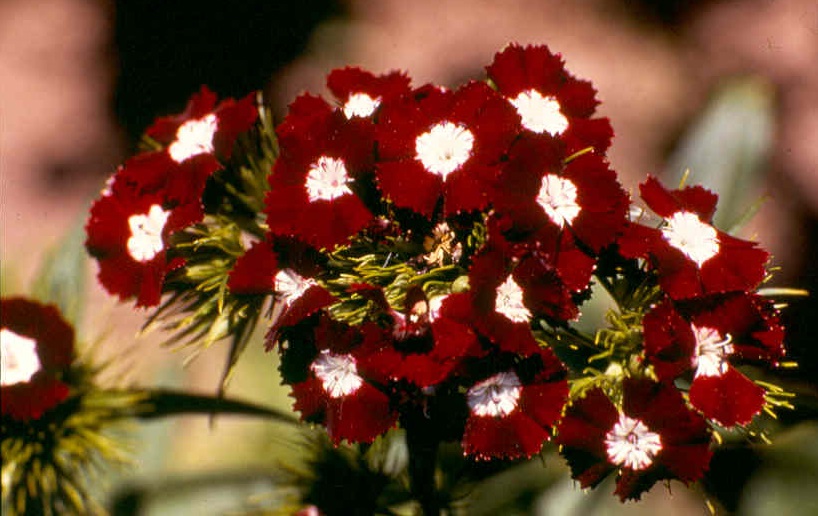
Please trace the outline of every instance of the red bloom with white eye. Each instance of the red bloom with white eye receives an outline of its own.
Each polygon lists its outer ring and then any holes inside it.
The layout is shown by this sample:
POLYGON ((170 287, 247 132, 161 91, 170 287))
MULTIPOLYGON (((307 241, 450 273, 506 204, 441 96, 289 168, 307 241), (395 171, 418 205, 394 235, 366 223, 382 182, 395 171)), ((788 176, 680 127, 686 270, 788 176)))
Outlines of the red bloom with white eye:
POLYGON ((510 229, 514 233, 535 231, 545 225, 549 225, 560 231, 566 231, 594 252, 611 243, 625 225, 628 206, 628 197, 617 180, 616 174, 600 155, 591 153, 580 156, 563 165, 561 153, 552 140, 536 135, 526 135, 516 142, 511 150, 508 163, 503 169, 498 182, 498 191, 494 203, 496 211, 502 215, 508 215, 514 224, 510 229))
POLYGON ((777 313, 770 302, 756 295, 736 293, 688 302, 677 309, 667 302, 657 305, 644 319, 644 341, 646 358, 654 367, 658 377, 662 380, 671 381, 684 372, 691 371, 693 375, 689 397, 691 404, 705 416, 723 426, 749 423, 763 408, 765 391, 733 367, 730 362, 743 359, 758 362, 774 363, 784 356, 783 331, 777 313))
POLYGON ((569 406, 557 428, 557 442, 572 471, 572 477, 584 487, 596 487, 610 472, 617 471, 617 486, 615 492, 622 500, 639 498, 659 480, 676 479, 688 483, 701 479, 708 467, 712 453, 709 449, 710 435, 708 426, 704 419, 687 408, 680 393, 671 386, 646 379, 628 378, 624 380, 622 410, 617 409, 601 389, 594 389, 569 406))
POLYGON ((237 136, 250 129, 258 117, 253 93, 238 101, 228 98, 216 104, 216 95, 203 85, 200 92, 193 95, 182 113, 158 118, 146 131, 147 135, 166 147, 169 156, 175 163, 182 163, 189 159, 203 154, 226 160, 230 159, 237 136))
POLYGON ((410 94, 410 78, 404 73, 394 71, 384 75, 376 76, 369 72, 356 67, 346 67, 334 70, 327 76, 327 86, 333 94, 340 102, 343 113, 349 119, 354 117, 367 118, 373 118, 383 100, 410 94))
POLYGON ((512 44, 496 54, 492 64, 487 67, 488 76, 496 85, 499 91, 520 115, 523 127, 529 131, 562 140, 570 153, 589 147, 603 153, 610 145, 613 132, 608 118, 591 118, 598 103, 595 97, 596 92, 590 82, 578 79, 567 72, 560 54, 554 54, 544 45, 523 47, 517 44, 512 44))
POLYGON ((683 299, 735 291, 753 291, 765 276, 765 264, 769 255, 755 243, 735 238, 714 228, 711 224, 718 196, 698 186, 689 187, 678 190, 666 190, 653 176, 639 186, 642 197, 651 209, 664 219, 664 226, 659 229, 645 227, 635 223, 628 225, 618 242, 621 254, 627 258, 646 257, 657 270, 661 287, 672 299, 683 299))
POLYGON ((331 250, 368 225, 374 217, 354 191, 357 180, 372 171, 374 146, 371 123, 356 117, 348 120, 342 111, 334 109, 322 99, 305 95, 300 97, 291 105, 289 114, 279 128, 281 154, 278 158, 269 179, 271 189, 266 198, 267 221, 272 235, 294 236, 316 247, 331 250))
POLYGON ((565 368, 550 349, 540 348, 532 355, 508 368, 478 382, 470 387, 466 394, 469 413, 463 437, 463 450, 480 461, 495 458, 512 459, 532 456, 540 451, 544 442, 550 438, 553 426, 559 418, 568 395, 568 387, 565 368))
POLYGON ((201 208, 196 204, 168 207, 163 193, 139 194, 124 188, 107 192, 92 205, 86 228, 87 238, 85 244, 88 251, 98 261, 99 269, 98 278, 107 291, 124 301, 135 297, 137 306, 154 306, 159 304, 163 285, 166 274, 184 264, 181 258, 167 259, 167 239, 173 233, 201 220, 201 208))
MULTIPOLYGON (((304 420, 324 424, 331 439, 336 445, 345 440, 352 442, 370 442, 393 426, 397 421, 397 412, 392 409, 388 396, 372 384, 384 381, 378 371, 367 370, 360 359, 362 350, 368 347, 367 340, 382 338, 383 332, 376 326, 353 327, 334 321, 327 316, 320 316, 314 331, 313 340, 316 352, 309 363, 306 380, 296 383, 292 387, 292 394, 295 399, 294 409, 300 412, 304 420)), ((303 345, 303 342, 293 342, 293 346, 303 345)))
POLYGON ((21 298, 3 298, 0 302, 0 383, 0 403, 2 416, 18 420, 39 419, 43 413, 61 403, 69 394, 69 387, 61 379, 74 360, 74 330, 64 319, 56 307, 21 298))
POLYGON ((519 131, 519 119, 512 108, 493 90, 483 83, 471 82, 454 91, 428 87, 418 91, 412 96, 406 96, 382 103, 376 132, 379 154, 379 160, 376 172, 379 188, 396 206, 409 209, 430 218, 442 196, 444 217, 462 211, 484 209, 490 201, 488 191, 495 179, 500 160, 519 131))

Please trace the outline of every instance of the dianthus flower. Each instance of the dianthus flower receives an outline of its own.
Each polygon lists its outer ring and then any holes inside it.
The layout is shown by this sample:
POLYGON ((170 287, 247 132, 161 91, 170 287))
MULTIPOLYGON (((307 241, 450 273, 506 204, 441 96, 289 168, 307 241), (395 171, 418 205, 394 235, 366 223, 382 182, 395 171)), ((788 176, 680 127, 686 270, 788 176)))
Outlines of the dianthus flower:
POLYGON ((201 208, 195 203, 175 207, 169 206, 163 193, 138 193, 126 188, 110 188, 92 206, 86 228, 87 238, 85 244, 88 251, 97 260, 99 268, 98 279, 105 289, 124 301, 135 297, 137 306, 154 306, 159 304, 165 277, 167 273, 184 265, 184 259, 168 257, 168 239, 170 235, 201 220, 201 208))
POLYGON ((613 132, 608 118, 591 118, 598 103, 595 90, 589 81, 579 80, 566 71, 560 54, 554 54, 544 45, 523 47, 512 43, 496 55, 492 64, 487 67, 488 76, 504 97, 517 111, 526 130, 561 140, 570 153, 589 147, 603 153, 610 145, 613 132))
POLYGON ((398 414, 391 406, 389 397, 378 388, 386 382, 380 371, 367 368, 361 360, 362 354, 370 347, 367 340, 383 338, 384 332, 374 324, 357 327, 334 321, 324 314, 316 314, 295 327, 288 328, 281 340, 282 352, 282 374, 285 382, 292 385, 292 395, 295 399, 294 409, 300 412, 303 420, 323 424, 333 442, 337 445, 343 440, 351 442, 370 442, 397 423, 398 414))
POLYGON ((406 74, 399 72, 391 72, 387 74, 378 76, 356 67, 347 67, 334 70, 327 76, 327 85, 329 89, 340 103, 344 115, 349 119, 354 117, 365 118, 373 118, 383 100, 410 94, 410 79, 406 74))
POLYGON ((383 195, 397 206, 410 209, 428 218, 432 216, 442 197, 443 216, 486 208, 489 202, 488 191, 496 176, 500 160, 519 131, 519 118, 511 107, 493 90, 483 83, 471 82, 454 91, 431 87, 424 87, 411 96, 404 96, 382 104, 376 130, 379 158, 376 173, 378 185, 383 195))
POLYGON ((499 177, 496 198, 493 202, 497 213, 508 215, 513 223, 509 231, 516 233, 536 231, 546 225, 552 226, 557 231, 570 233, 579 242, 594 252, 611 243, 625 225, 628 206, 628 197, 617 180, 617 175, 608 165, 602 156, 594 153, 587 153, 563 164, 560 152, 551 140, 537 135, 527 135, 516 141, 510 152, 509 161, 504 167, 499 177))
MULTIPOLYGON (((482 461, 495 458, 512 459, 532 456, 540 451, 544 442, 551 437, 552 427, 559 418, 568 395, 568 385, 565 368, 549 348, 537 348, 529 356, 520 357, 499 370, 471 385, 465 394, 469 412, 462 441, 464 453, 482 461)), ((507 361, 497 359, 497 365, 507 361)))
POLYGON ((754 294, 735 293, 703 299, 691 300, 675 308, 670 302, 661 303, 644 317, 644 343, 646 360, 653 365, 659 380, 672 381, 682 373, 693 372, 689 396, 690 403, 707 418, 723 426, 749 423, 755 415, 761 412, 765 402, 765 390, 740 373, 731 363, 738 360, 774 365, 784 356, 783 331, 778 315, 770 301, 754 294))
POLYGON ((676 190, 667 190, 652 176, 640 186, 640 192, 643 199, 654 212, 664 219, 662 228, 649 228, 636 223, 629 224, 618 242, 621 254, 630 258, 639 257, 648 259, 651 265, 656 268, 661 288, 674 300, 735 291, 752 291, 758 286, 766 273, 765 264, 769 255, 755 243, 735 238, 713 227, 712 218, 716 208, 717 196, 700 186, 688 187, 676 190))
POLYGON ((572 477, 584 487, 595 487, 611 472, 617 472, 616 492, 622 500, 637 499, 657 481, 675 479, 688 483, 699 480, 708 468, 711 455, 709 427, 702 417, 688 409, 680 393, 672 386, 646 379, 626 378, 623 385, 622 408, 618 409, 601 389, 595 388, 570 405, 558 426, 555 440, 561 447, 561 453, 567 460, 572 472, 572 477))
POLYGON ((322 99, 304 94, 291 104, 289 113, 278 129, 281 152, 269 177, 270 189, 265 202, 268 226, 272 234, 299 238, 318 249, 325 248, 331 251, 334 247, 345 243, 374 219, 372 214, 355 192, 357 180, 372 171, 374 156, 374 144, 371 123, 358 117, 348 119, 340 109, 334 109, 322 99))
POLYGON ((63 376, 68 370, 74 359, 74 330, 63 318, 56 307, 21 298, 3 298, 0 302, 0 375, 2 416, 22 421, 40 418, 44 413, 66 399, 69 394, 69 387, 63 380, 63 376))

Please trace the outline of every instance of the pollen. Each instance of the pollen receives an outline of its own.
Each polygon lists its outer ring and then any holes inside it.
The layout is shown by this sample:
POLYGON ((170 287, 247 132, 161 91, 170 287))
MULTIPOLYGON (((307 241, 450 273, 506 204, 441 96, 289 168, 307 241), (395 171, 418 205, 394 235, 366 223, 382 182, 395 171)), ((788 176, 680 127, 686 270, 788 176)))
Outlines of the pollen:
POLYGON ((177 130, 176 139, 170 146, 168 150, 171 157, 175 162, 180 163, 196 155, 214 152, 213 139, 218 126, 218 120, 215 114, 211 113, 200 119, 190 120, 182 124, 177 130))
POLYGON ((651 431, 642 421, 628 417, 624 414, 620 414, 619 420, 606 435, 605 440, 606 450, 610 462, 617 466, 622 466, 636 471, 646 469, 651 466, 655 457, 662 449, 662 442, 659 434, 651 431))
POLYGON ((581 211, 581 208, 577 202, 578 192, 576 187, 570 180, 551 174, 547 174, 542 180, 541 187, 537 196, 537 203, 542 206, 549 218, 558 226, 562 228, 567 224, 571 224, 581 211))
POLYGON ((662 230, 664 238, 668 241, 671 246, 679 250, 700 268, 705 262, 718 254, 720 247, 716 230, 711 226, 702 222, 695 213, 680 211, 673 214, 673 216, 666 220, 667 224, 662 230))
POLYGON ((1 329, 0 334, 0 385, 5 386, 28 381, 42 368, 36 349, 36 340, 19 335, 9 329, 1 329))
POLYGON ((472 386, 467 393, 467 402, 472 413, 477 416, 486 417, 505 417, 517 408, 522 391, 521 383, 517 375, 512 371, 502 372, 472 386))
POLYGON ((127 241, 127 249, 129 254, 135 261, 144 263, 151 260, 164 249, 162 233, 171 212, 163 210, 159 205, 153 204, 147 213, 130 216, 128 220, 131 235, 127 241))
POLYGON ((462 166, 470 158, 474 143, 474 134, 465 127, 446 121, 435 125, 429 130, 416 138, 416 159, 421 162, 428 171, 439 175, 445 180, 448 175, 462 166))
POLYGON ((497 287, 496 292, 495 307, 496 311, 504 315, 514 322, 526 322, 531 318, 532 314, 525 306, 523 302, 523 291, 510 275, 503 284, 497 287))
POLYGON ((353 394, 363 385, 363 379, 357 373, 355 358, 348 354, 340 355, 333 354, 328 350, 323 350, 313 362, 310 367, 322 384, 324 389, 331 398, 339 398, 353 394))
POLYGON ((348 120, 354 117, 366 118, 373 114, 380 104, 380 98, 373 99, 371 96, 365 93, 355 93, 350 95, 343 107, 343 111, 348 120))
POLYGON ((540 134, 546 132, 554 136, 560 135, 569 127, 569 121, 561 112, 561 107, 558 101, 552 96, 545 97, 535 90, 531 89, 522 92, 509 101, 516 109, 522 120, 522 125, 527 129, 540 134))
POLYGON ((308 172, 306 182, 306 186, 310 202, 314 202, 320 200, 330 201, 347 194, 353 193, 348 186, 350 179, 348 175, 346 166, 343 160, 325 156, 321 156, 311 167, 308 172))
POLYGON ((734 352, 734 347, 731 343, 732 339, 729 335, 724 339, 716 329, 705 327, 699 327, 692 325, 696 341, 695 353, 692 360, 695 371, 695 377, 704 376, 722 376, 727 370, 728 366, 726 358, 734 352))

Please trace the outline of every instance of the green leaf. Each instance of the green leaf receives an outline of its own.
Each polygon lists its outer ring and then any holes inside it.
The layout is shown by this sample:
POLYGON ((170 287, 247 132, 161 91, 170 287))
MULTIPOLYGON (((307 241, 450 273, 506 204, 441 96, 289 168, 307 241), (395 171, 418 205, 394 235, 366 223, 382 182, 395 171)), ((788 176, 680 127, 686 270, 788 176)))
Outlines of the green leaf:
POLYGON ((61 311, 64 317, 76 327, 81 322, 85 297, 85 290, 87 258, 84 246, 85 234, 84 226, 85 218, 84 213, 82 219, 76 222, 71 230, 56 247, 49 252, 38 272, 32 290, 32 295, 41 301, 55 304, 61 311))
POLYGON ((682 139, 668 161, 664 176, 670 185, 674 186, 680 183, 686 171, 690 170, 690 182, 702 185, 719 194, 720 200, 714 222, 719 227, 729 231, 747 220, 745 216, 762 195, 761 191, 768 158, 772 146, 774 119, 773 92, 771 86, 757 78, 742 78, 727 84, 715 92, 710 102, 682 139))

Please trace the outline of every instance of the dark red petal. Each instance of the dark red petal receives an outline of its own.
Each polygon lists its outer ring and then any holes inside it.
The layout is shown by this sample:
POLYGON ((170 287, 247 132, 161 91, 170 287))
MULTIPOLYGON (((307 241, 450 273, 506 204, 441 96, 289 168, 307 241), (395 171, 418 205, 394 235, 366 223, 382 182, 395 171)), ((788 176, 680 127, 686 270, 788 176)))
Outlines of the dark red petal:
POLYGON ((45 412, 59 404, 69 396, 69 387, 65 384, 46 374, 37 374, 31 381, 0 387, 0 413, 13 419, 20 421, 39 419, 45 412))
POLYGON ((580 80, 569 76, 569 78, 560 89, 557 96, 560 105, 560 109, 564 115, 575 118, 588 118, 593 115, 595 109, 599 102, 596 98, 596 91, 591 82, 586 80, 580 80))
POLYGON ((619 252, 624 258, 645 258, 649 256, 651 250, 661 244, 662 235, 660 231, 654 228, 647 227, 637 223, 626 223, 616 241, 619 252))
POLYGON ((214 136, 213 142, 216 153, 225 160, 230 160, 236 139, 240 134, 248 131, 253 125, 258 117, 258 110, 255 103, 255 93, 251 93, 240 100, 226 99, 221 102, 215 111, 218 121, 217 130, 214 136))
POLYGON ((737 424, 748 424, 754 416, 760 413, 764 404, 764 389, 753 382, 729 365, 727 371, 720 376, 700 376, 694 379, 689 394, 691 404, 706 417, 717 422, 721 425, 728 427, 737 424))
POLYGON ((284 307, 282 312, 271 326, 266 337, 266 347, 268 351, 273 348, 278 339, 278 335, 282 328, 294 325, 325 307, 335 302, 337 299, 322 287, 315 285, 310 287, 298 298, 291 303, 288 307, 284 307))
POLYGON ((192 95, 184 111, 177 115, 166 116, 157 118, 151 126, 146 131, 146 135, 163 144, 169 144, 175 140, 178 128, 185 122, 192 119, 199 119, 212 111, 216 104, 216 94, 203 85, 198 93, 192 95))
POLYGON ((557 93, 565 78, 566 74, 561 56, 550 52, 547 46, 527 46, 523 48, 519 44, 513 43, 495 55, 493 63, 486 68, 488 75, 505 96, 513 98, 521 92, 530 89, 535 89, 544 95, 552 95, 557 93))
POLYGON ((592 119, 576 118, 572 118, 568 127, 559 137, 564 143, 567 154, 581 151, 591 146, 598 154, 604 154, 611 144, 614 135, 614 131, 608 118, 596 118, 592 119))
POLYGON ((701 276, 705 293, 712 294, 733 291, 752 291, 760 284, 766 274, 765 265, 769 257, 769 253, 757 247, 755 243, 734 238, 722 232, 718 232, 720 249, 717 255, 701 265, 701 276))
POLYGON ((5 328, 20 336, 30 338, 36 341, 36 349, 43 371, 52 372, 62 371, 70 365, 74 358, 74 329, 63 317, 56 306, 43 304, 24 298, 15 297, 0 299, 0 327, 5 328))
POLYGON ((397 413, 391 409, 389 399, 385 394, 365 382, 354 394, 339 398, 327 398, 326 430, 334 444, 338 445, 343 439, 351 443, 360 442, 371 442, 377 437, 393 427, 397 421, 397 413))
POLYGON ((690 323, 683 318, 673 307, 670 302, 663 302, 652 309, 643 319, 643 340, 646 359, 652 364, 659 379, 663 381, 671 381, 684 372, 690 370, 692 357, 695 350, 696 342, 690 323))
POLYGON ((399 207, 408 208, 427 217, 431 216, 442 192, 443 184, 441 177, 425 170, 421 163, 415 160, 405 160, 379 163, 376 172, 379 187, 385 197, 399 207))
POLYGON ((268 241, 255 242, 245 254, 239 257, 229 274, 228 287, 233 294, 270 294, 274 292, 275 278, 279 271, 277 254, 272 249, 268 241))
POLYGON ((564 380, 540 384, 531 384, 523 387, 520 402, 520 409, 541 426, 550 430, 560 417, 568 396, 568 380, 564 380))
POLYGON ((478 460, 489 460, 493 458, 512 459, 532 456, 540 451, 545 440, 549 438, 548 432, 533 420, 518 409, 505 416, 499 417, 483 417, 471 415, 467 421, 463 437, 463 450, 466 455, 473 456, 478 460))
POLYGON ((668 218, 678 211, 685 211, 697 214, 703 222, 708 223, 712 220, 718 198, 718 196, 700 186, 689 187, 679 190, 667 190, 654 176, 649 176, 647 180, 640 185, 640 193, 642 198, 653 211, 664 218, 668 218))
POLYGON ((301 414, 301 419, 305 421, 316 422, 323 422, 326 410, 327 401, 329 397, 323 388, 321 381, 314 377, 310 377, 305 381, 292 385, 292 389, 291 396, 295 398, 293 409, 301 414))
POLYGON ((555 441, 562 446, 566 447, 582 449, 592 453, 603 460, 607 460, 607 454, 604 442, 604 436, 614 425, 617 421, 619 416, 617 409, 601 389, 594 389, 586 393, 584 397, 573 402, 567 409, 565 415, 558 426, 558 433, 555 441))
POLYGON ((387 74, 377 76, 367 71, 357 67, 347 67, 340 69, 335 69, 327 76, 327 87, 341 102, 346 102, 351 95, 357 93, 364 93, 375 99, 379 98, 383 99, 403 95, 408 95, 410 91, 410 79, 404 72, 394 71, 387 74))

